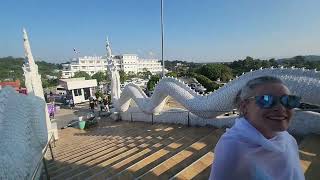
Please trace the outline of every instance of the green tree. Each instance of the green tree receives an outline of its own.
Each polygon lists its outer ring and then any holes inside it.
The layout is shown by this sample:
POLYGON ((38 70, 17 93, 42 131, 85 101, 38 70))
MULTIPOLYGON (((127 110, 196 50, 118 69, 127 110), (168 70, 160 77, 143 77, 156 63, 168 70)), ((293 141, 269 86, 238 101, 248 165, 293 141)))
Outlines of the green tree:
MULTIPOLYGON (((25 59, 23 58, 16 58, 9 56, 10 57, 6 57, 0 58, 0 81, 9 81, 20 80, 22 88, 23 87, 25 87, 23 72, 22 67, 24 63, 25 59)), ((57 85, 57 80, 51 80, 46 78, 46 75, 57 76, 59 79, 59 66, 56 64, 50 63, 43 61, 35 61, 38 66, 38 70, 41 75, 42 79, 43 87, 49 87, 57 85)))
POLYGON ((166 76, 171 77, 178 77, 178 76, 177 72, 170 72, 166 74, 166 76))
POLYGON ((101 91, 96 91, 95 94, 97 100, 100 96, 102 98, 103 100, 105 96, 104 95, 101 91))
POLYGON ((137 77, 144 79, 147 79, 152 76, 152 73, 149 71, 142 71, 144 72, 139 72, 137 73, 137 77))
POLYGON ((232 78, 232 70, 228 67, 222 64, 207 64, 209 65, 204 65, 202 66, 196 71, 197 73, 205 76, 211 80, 214 81, 218 80, 218 78, 223 81, 227 81, 232 78))
POLYGON ((56 75, 57 77, 57 79, 61 79, 62 75, 62 71, 60 70, 59 70, 56 75))
POLYGON ((143 68, 143 72, 140 73, 142 73, 142 77, 140 78, 147 79, 152 76, 152 74, 147 68, 143 68))
POLYGON ((43 88, 48 88, 58 86, 58 79, 47 79, 42 77, 41 79, 43 88))
POLYGON ((256 70, 262 67, 263 68, 269 68, 272 66, 277 67, 278 65, 278 64, 274 59, 266 60, 253 59, 253 58, 248 56, 243 60, 234 61, 231 63, 227 65, 231 68, 234 75, 240 75, 244 72, 249 72, 252 68, 252 70, 256 70))
POLYGON ((91 78, 94 79, 96 79, 98 84, 101 82, 103 82, 107 81, 107 76, 108 78, 107 74, 101 71, 98 72, 94 74, 93 74, 91 78))
POLYGON ((151 77, 147 84, 147 88, 149 91, 153 91, 156 84, 160 79, 160 76, 158 75, 155 75, 151 76, 151 77))
POLYGON ((208 90, 205 91, 210 92, 211 92, 219 88, 219 85, 217 84, 213 81, 208 78, 207 77, 200 74, 192 73, 192 75, 191 73, 192 77, 196 78, 196 80, 208 90))
POLYGON ((119 73, 120 79, 120 83, 122 83, 123 84, 128 78, 126 74, 123 70, 120 70, 119 73))
POLYGON ((130 79, 138 77, 137 76, 134 72, 130 71, 127 73, 127 78, 130 79))
POLYGON ((86 80, 91 79, 90 75, 87 73, 83 71, 78 71, 77 73, 76 71, 73 77, 74 78, 85 77, 86 80))
POLYGON ((41 78, 41 80, 43 88, 48 88, 49 87, 49 83, 47 79, 41 78))
POLYGON ((275 60, 274 58, 270 59, 269 60, 270 68, 272 66, 277 67, 278 65, 278 64, 275 60))

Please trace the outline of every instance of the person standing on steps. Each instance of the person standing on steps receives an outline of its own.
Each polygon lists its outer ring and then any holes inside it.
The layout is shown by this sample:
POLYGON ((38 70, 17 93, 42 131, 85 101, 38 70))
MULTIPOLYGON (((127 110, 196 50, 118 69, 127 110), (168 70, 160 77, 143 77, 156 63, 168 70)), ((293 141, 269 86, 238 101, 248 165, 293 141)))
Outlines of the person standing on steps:
POLYGON ((105 96, 104 100, 103 98, 103 102, 105 110, 105 111, 109 112, 109 107, 108 96, 105 96))
POLYGON ((70 109, 74 109, 75 105, 72 97, 69 101, 70 107, 70 109))
POLYGON ((95 105, 94 99, 92 98, 90 98, 89 101, 89 106, 90 108, 92 113, 94 113, 95 105))

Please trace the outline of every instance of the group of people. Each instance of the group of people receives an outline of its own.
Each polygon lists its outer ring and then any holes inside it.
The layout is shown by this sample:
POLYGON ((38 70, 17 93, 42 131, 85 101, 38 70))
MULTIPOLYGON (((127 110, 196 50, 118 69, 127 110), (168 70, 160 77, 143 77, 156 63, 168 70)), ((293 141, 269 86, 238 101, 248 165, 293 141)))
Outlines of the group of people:
POLYGON ((70 109, 74 109, 75 105, 74 101, 72 97, 64 96, 63 99, 64 106, 65 105, 70 107, 70 109))
POLYGON ((109 104, 108 97, 106 96, 103 98, 99 97, 98 99, 95 99, 91 97, 89 100, 89 106, 92 112, 94 113, 95 107, 101 106, 100 107, 100 111, 107 111, 108 113, 109 109, 109 104))

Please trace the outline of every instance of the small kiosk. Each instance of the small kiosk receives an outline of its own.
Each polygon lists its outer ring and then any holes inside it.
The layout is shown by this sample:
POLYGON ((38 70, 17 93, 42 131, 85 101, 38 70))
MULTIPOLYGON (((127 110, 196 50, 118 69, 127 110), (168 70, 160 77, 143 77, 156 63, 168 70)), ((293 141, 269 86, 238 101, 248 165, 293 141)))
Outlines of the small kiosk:
POLYGON ((59 85, 60 85, 67 90, 67 96, 69 96, 73 98, 75 104, 89 101, 89 97, 93 96, 94 89, 97 87, 97 83, 96 79, 87 80, 86 81, 84 77, 80 78, 61 79, 59 81, 59 85))

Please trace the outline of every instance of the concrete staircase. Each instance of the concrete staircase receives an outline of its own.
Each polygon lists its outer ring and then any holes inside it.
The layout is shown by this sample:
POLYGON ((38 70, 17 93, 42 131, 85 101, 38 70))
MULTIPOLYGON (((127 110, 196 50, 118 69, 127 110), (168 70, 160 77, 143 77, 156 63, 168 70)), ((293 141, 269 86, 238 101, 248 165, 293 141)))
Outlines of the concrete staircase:
POLYGON ((48 163, 49 174, 51 179, 132 179, 136 178, 141 179, 152 179, 156 178, 167 179, 189 179, 193 178, 198 179, 206 179, 209 177, 211 165, 213 158, 213 149, 219 138, 223 134, 223 130, 205 127, 190 127, 167 124, 156 124, 152 125, 148 123, 136 122, 116 122, 107 121, 99 123, 99 126, 88 131, 80 130, 72 128, 65 129, 60 131, 60 138, 53 149, 55 160, 48 163))
MULTIPOLYGON (((60 138, 53 149, 55 158, 53 162, 48 155, 48 167, 50 179, 153 179, 208 179, 214 156, 213 150, 224 130, 205 127, 190 127, 168 124, 154 124, 139 122, 115 122, 105 120, 99 123, 99 126, 86 131, 73 128, 69 128, 59 131, 60 138)), ((310 135, 303 138, 299 145, 299 151, 301 160, 301 164, 307 179, 320 179, 320 135, 310 135)))

